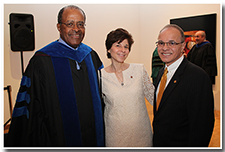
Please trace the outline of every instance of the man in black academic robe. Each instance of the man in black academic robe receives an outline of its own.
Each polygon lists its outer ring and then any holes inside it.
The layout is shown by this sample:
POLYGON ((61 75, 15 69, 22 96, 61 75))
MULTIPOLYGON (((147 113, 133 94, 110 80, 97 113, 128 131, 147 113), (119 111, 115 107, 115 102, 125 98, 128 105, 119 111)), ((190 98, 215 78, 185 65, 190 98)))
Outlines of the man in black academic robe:
POLYGON ((203 31, 198 31, 195 35, 196 39, 196 43, 192 48, 188 54, 187 57, 188 60, 196 65, 200 66, 201 68, 205 70, 205 71, 209 76, 211 80, 212 84, 215 84, 215 77, 217 74, 217 69, 216 56, 214 48, 210 42, 206 40, 205 32, 203 31))
POLYGON ((13 116, 9 132, 5 141, 5 146, 52 146, 75 146, 86 146, 104 146, 104 129, 102 104, 100 94, 98 75, 98 71, 103 67, 102 63, 97 54, 97 53, 88 46, 82 43, 84 32, 83 21, 85 21, 85 16, 81 10, 75 6, 69 6, 62 9, 61 14, 62 18, 60 19, 67 21, 66 19, 76 14, 75 18, 71 18, 76 22, 76 27, 73 23, 66 25, 62 24, 62 21, 58 21, 58 28, 60 32, 60 39, 49 44, 38 51, 34 55, 31 59, 23 75, 15 106, 13 112, 13 116), (71 32, 77 33, 71 37, 71 32), (65 30, 69 30, 67 36, 65 30))

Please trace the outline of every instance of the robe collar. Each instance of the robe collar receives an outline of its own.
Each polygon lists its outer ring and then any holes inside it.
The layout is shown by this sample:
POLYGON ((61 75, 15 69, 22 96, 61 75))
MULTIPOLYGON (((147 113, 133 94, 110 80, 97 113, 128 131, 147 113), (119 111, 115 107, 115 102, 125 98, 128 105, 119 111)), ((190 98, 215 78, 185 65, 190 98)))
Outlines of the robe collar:
POLYGON ((196 47, 199 48, 204 45, 211 42, 205 41, 200 44, 196 44, 196 47))
POLYGON ((69 58, 73 60, 78 61, 79 63, 83 61, 84 59, 92 50, 90 47, 82 43, 80 44, 76 50, 71 49, 73 48, 68 47, 60 42, 56 41, 54 41, 51 43, 39 50, 37 51, 40 51, 50 56, 56 57, 69 58))

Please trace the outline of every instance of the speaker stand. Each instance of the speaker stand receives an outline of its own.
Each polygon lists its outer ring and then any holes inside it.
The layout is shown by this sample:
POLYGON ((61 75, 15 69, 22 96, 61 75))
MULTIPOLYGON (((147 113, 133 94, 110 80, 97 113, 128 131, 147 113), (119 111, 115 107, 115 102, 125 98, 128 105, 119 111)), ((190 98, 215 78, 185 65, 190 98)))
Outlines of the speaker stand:
POLYGON ((21 65, 22 75, 23 77, 24 71, 23 58, 23 51, 22 50, 20 51, 21 57, 21 65))

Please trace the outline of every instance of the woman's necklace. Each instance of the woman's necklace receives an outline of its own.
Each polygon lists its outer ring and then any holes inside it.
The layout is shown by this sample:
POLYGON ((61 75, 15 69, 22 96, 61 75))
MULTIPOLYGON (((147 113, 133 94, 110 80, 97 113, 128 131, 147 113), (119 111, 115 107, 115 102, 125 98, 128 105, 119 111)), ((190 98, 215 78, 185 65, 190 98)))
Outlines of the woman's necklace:
POLYGON ((124 84, 123 79, 123 75, 122 71, 120 72, 115 72, 115 74, 117 78, 121 85, 122 87, 124 84))
POLYGON ((122 86, 124 86, 123 77, 123 72, 122 74, 123 70, 117 71, 116 71, 115 67, 111 66, 112 70, 113 71, 114 71, 117 78, 121 85, 122 86))

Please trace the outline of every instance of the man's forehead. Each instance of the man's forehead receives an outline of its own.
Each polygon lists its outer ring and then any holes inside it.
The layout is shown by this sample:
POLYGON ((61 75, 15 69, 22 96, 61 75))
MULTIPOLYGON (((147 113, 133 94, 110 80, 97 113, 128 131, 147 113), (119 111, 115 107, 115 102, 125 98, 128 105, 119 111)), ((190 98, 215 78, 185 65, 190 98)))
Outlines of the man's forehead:
POLYGON ((202 32, 196 32, 195 35, 197 36, 201 36, 202 32))
POLYGON ((84 19, 84 16, 82 12, 81 11, 81 10, 73 8, 65 8, 64 13, 63 11, 62 17, 67 17, 68 15, 68 14, 81 15, 84 19))
POLYGON ((180 33, 179 30, 173 27, 168 27, 164 29, 159 33, 159 34, 158 38, 162 37, 160 38, 164 37, 168 37, 172 38, 173 36, 173 38, 180 37, 180 33))
POLYGON ((174 27, 167 27, 163 29, 160 33, 160 34, 163 33, 169 33, 170 32, 174 34, 179 34, 180 33, 178 29, 174 27))

